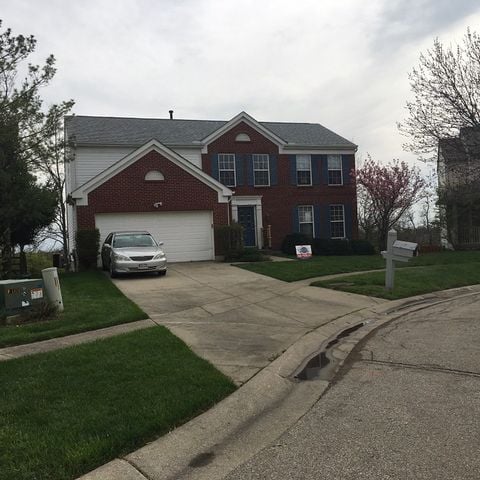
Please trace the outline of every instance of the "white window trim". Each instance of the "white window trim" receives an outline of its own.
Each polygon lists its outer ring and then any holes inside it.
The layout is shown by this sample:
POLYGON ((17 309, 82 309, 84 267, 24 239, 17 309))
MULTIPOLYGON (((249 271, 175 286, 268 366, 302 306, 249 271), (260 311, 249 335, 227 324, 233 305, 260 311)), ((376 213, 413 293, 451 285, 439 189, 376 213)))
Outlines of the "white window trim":
POLYGON ((328 185, 331 186, 342 186, 344 185, 343 172, 343 160, 341 155, 339 154, 329 154, 331 155, 327 155, 327 167, 328 173, 327 171, 328 185), (340 157, 340 169, 330 169, 329 164, 328 166, 328 161, 330 156, 336 156, 340 157), (337 171, 340 170, 341 182, 339 183, 330 183, 330 179, 329 172, 332 171, 337 171))
POLYGON ((343 219, 341 222, 343 225, 343 236, 341 237, 333 237, 332 235, 331 239, 345 239, 346 237, 345 213, 345 206, 342 204, 332 204, 328 207, 330 207, 330 213, 329 211, 330 217, 330 230, 332 230, 331 228, 331 224, 334 223, 340 223, 340 220, 332 220, 331 217, 331 207, 338 207, 338 206, 342 207, 343 219))
POLYGON ((270 155, 268 154, 252 154, 252 163, 253 173, 254 187, 267 187, 271 186, 270 173, 270 155), (259 185, 255 183, 255 171, 262 172, 268 171, 268 184, 259 185), (255 163, 254 158, 256 155, 261 156, 266 156, 267 158, 267 169, 255 169, 255 163))
POLYGON ((315 210, 313 205, 298 205, 297 208, 298 222, 299 226, 298 224, 299 233, 301 233, 300 230, 300 224, 307 224, 311 223, 312 225, 312 238, 315 238, 315 210), (300 219, 300 214, 299 209, 303 207, 307 207, 311 208, 312 216, 312 221, 310 222, 301 222, 300 219))
POLYGON ((220 180, 220 173, 221 171, 228 172, 232 171, 231 169, 220 169, 220 155, 229 155, 233 156, 233 172, 234 173, 233 177, 234 181, 233 185, 224 185, 227 187, 235 187, 236 185, 236 158, 234 153, 219 153, 218 156, 217 160, 218 174, 219 182, 220 180))
POLYGON ((309 154, 301 154, 303 155, 301 156, 308 157, 309 161, 310 182, 309 184, 299 184, 298 181, 298 172, 301 171, 308 171, 306 170, 298 170, 297 157, 296 160, 296 180, 297 186, 301 187, 305 187, 312 186, 312 180, 313 182, 312 173, 312 166, 311 155, 309 154))

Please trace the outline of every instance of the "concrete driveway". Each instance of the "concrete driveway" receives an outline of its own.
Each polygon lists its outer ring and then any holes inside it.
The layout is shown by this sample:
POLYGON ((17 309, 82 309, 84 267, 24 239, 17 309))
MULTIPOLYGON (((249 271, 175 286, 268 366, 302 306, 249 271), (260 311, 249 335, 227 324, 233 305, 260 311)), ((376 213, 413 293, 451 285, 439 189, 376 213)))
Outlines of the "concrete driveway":
POLYGON ((156 323, 164 325, 184 341, 199 355, 208 360, 239 384, 243 383, 253 376, 304 334, 338 317, 375 304, 382 301, 368 297, 306 286, 304 282, 287 283, 241 269, 228 264, 212 262, 170 264, 167 277, 140 276, 119 278, 114 281, 120 290, 142 308, 156 323))

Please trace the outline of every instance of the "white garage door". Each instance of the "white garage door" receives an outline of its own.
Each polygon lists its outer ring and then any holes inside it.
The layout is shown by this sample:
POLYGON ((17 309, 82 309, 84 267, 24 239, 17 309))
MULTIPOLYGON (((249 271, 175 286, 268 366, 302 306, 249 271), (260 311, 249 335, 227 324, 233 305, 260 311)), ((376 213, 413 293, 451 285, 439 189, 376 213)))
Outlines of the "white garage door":
POLYGON ((164 248, 169 262, 212 260, 214 256, 212 220, 212 211, 190 211, 188 212, 168 212, 105 214, 95 214, 95 220, 96 226, 100 232, 101 245, 109 233, 115 231, 138 230, 145 230, 151 233, 156 240, 164 242, 164 248))

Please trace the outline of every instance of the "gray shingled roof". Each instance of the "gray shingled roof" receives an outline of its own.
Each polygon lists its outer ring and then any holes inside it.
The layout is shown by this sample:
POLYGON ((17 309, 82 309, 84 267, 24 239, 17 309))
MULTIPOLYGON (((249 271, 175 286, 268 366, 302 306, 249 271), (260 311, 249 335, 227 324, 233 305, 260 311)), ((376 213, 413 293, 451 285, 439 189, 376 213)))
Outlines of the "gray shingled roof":
MULTIPOLYGON (((228 122, 224 121, 167 119, 157 119, 83 116, 71 116, 65 118, 67 134, 75 137, 76 145, 109 145, 140 146, 150 140, 155 139, 166 145, 195 145, 222 126, 228 122)), ((301 123, 259 122, 265 127, 288 143, 297 146, 341 147, 354 148, 356 145, 319 124, 301 123)))

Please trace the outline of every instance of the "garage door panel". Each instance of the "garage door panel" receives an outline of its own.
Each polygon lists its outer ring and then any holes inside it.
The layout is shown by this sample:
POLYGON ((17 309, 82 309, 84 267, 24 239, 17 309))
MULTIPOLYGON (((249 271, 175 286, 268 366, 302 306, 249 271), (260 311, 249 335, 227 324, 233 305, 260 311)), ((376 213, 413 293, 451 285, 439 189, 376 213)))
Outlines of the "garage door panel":
POLYGON ((192 211, 188 212, 165 212, 110 214, 96 214, 95 219, 96 225, 100 232, 101 244, 108 234, 113 231, 138 230, 145 230, 151 233, 157 241, 163 242, 168 261, 174 262, 179 261, 197 261, 214 259, 212 224, 212 213, 208 211, 192 211))

